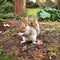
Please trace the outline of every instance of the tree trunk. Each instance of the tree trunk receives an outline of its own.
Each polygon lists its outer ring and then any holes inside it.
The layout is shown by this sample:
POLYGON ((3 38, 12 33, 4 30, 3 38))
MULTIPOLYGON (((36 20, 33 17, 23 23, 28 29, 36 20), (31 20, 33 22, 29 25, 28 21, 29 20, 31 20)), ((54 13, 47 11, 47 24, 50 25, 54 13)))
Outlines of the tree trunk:
POLYGON ((25 8, 25 4, 26 0, 14 0, 14 12, 15 16, 17 14, 22 14, 24 12, 25 8))

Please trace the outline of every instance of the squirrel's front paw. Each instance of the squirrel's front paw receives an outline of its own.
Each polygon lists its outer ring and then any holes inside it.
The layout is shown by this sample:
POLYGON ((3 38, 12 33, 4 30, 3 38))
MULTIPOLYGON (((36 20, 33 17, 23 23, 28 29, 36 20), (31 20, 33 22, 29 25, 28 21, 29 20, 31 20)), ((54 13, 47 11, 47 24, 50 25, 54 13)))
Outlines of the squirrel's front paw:
POLYGON ((34 44, 36 44, 36 41, 33 41, 35 42, 31 42, 34 44))
POLYGON ((27 41, 21 41, 21 44, 25 43, 27 41))

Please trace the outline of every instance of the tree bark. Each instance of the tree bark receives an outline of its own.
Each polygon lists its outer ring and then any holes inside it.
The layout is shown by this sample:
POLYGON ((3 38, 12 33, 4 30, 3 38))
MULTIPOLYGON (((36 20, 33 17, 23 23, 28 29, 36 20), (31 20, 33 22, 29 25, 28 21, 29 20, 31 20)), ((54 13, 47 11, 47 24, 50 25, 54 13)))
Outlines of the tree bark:
POLYGON ((26 0, 14 0, 14 12, 15 16, 17 14, 22 14, 24 12, 26 4, 25 5, 26 0))

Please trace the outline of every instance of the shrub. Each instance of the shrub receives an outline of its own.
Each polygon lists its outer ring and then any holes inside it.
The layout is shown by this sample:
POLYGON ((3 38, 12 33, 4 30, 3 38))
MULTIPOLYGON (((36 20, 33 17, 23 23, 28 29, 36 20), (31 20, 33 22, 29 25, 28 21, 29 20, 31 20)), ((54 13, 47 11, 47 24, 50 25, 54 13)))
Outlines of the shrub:
POLYGON ((50 16, 50 13, 47 12, 42 9, 41 12, 40 10, 38 14, 39 18, 43 19, 47 19, 48 18, 49 20, 50 16))
POLYGON ((0 21, 1 23, 4 19, 4 18, 8 17, 6 18, 10 18, 11 17, 12 19, 13 15, 11 12, 13 12, 13 3, 12 3, 9 1, 5 0, 1 0, 0 3, 0 21))
POLYGON ((5 20, 2 18, 0 18, 0 22, 3 22, 5 20))
POLYGON ((5 13, 0 13, 0 22, 1 22, 5 19, 13 18, 20 19, 23 17, 26 17, 27 15, 27 13, 25 12, 22 14, 14 15, 14 13, 10 12, 12 13, 7 13, 3 14, 5 13))
POLYGON ((14 16, 15 18, 14 13, 7 13, 3 15, 2 18, 5 18, 3 19, 8 18, 14 18, 14 16))
POLYGON ((13 10, 13 4, 10 2, 3 1, 2 4, 0 1, 0 13, 5 13, 14 11, 13 10))
POLYGON ((60 10, 56 10, 55 8, 45 7, 44 9, 40 10, 37 14, 39 18, 39 19, 43 19, 44 21, 44 19, 49 20, 53 20, 54 21, 55 20, 60 21, 60 10))

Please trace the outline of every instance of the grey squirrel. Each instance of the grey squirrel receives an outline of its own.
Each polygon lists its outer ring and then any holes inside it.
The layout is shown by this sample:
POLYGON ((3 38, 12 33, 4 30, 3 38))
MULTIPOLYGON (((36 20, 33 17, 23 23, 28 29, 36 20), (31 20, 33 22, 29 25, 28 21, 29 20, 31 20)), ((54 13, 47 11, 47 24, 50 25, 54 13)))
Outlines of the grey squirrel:
POLYGON ((36 44, 37 37, 40 32, 40 27, 39 26, 38 19, 33 17, 30 17, 27 22, 26 25, 23 21, 22 24, 20 27, 20 32, 17 34, 21 36, 23 40, 22 39, 21 44, 25 43, 27 41, 32 41, 33 44, 36 44))

